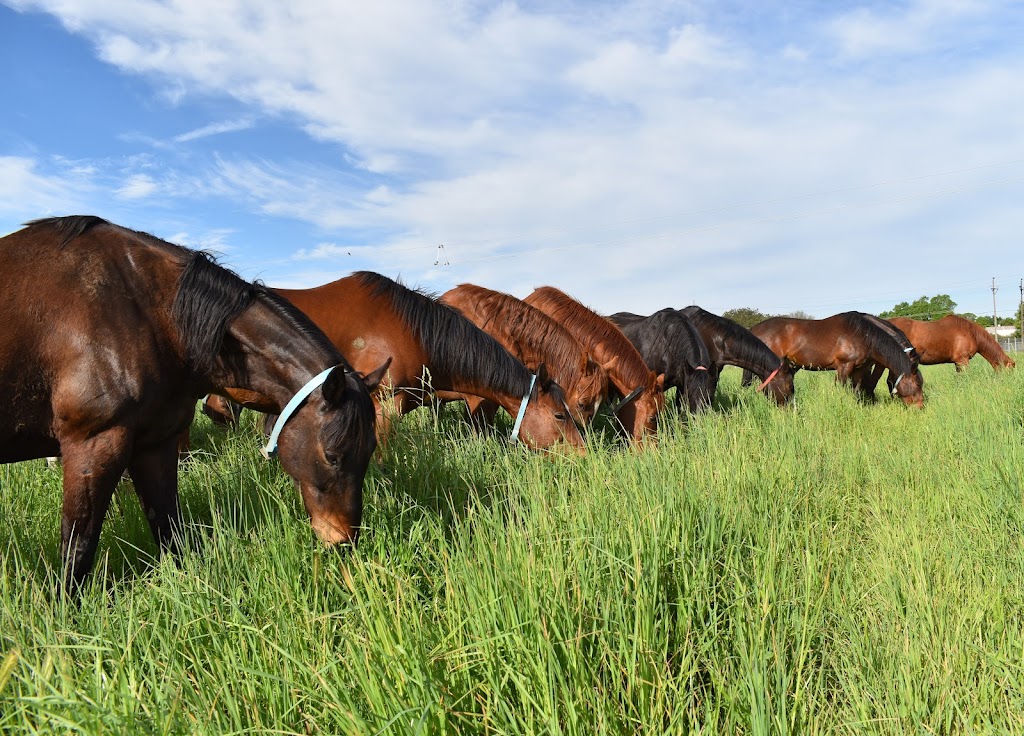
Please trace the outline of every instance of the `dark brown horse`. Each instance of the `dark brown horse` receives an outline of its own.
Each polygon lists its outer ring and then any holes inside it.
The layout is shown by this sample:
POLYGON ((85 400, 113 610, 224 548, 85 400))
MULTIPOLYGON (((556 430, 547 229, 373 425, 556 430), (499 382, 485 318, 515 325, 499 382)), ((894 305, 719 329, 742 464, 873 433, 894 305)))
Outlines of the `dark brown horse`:
MULTIPOLYGON (((508 294, 472 284, 462 284, 441 295, 440 300, 457 310, 490 335, 531 370, 536 371, 540 365, 545 365, 549 373, 565 391, 567 406, 581 427, 590 422, 599 405, 607 398, 608 380, 606 371, 591 359, 579 341, 557 322, 539 310, 508 294)), ((469 397, 471 415, 486 413, 495 405, 477 397, 469 397)))
MULTIPOLYGON (((905 404, 923 407, 923 378, 902 345, 887 331, 859 312, 845 312, 825 319, 815 320, 781 317, 770 318, 752 327, 751 332, 764 342, 776 355, 789 361, 796 370, 835 370, 840 384, 847 385, 855 371, 869 371, 873 365, 883 366, 894 376, 892 394, 902 399, 905 404)), ((745 371, 744 382, 750 382, 750 374, 745 371)))
POLYGON ((778 405, 783 405, 791 401, 794 391, 794 373, 790 364, 776 355, 754 334, 734 321, 707 311, 693 304, 678 311, 690 318, 705 342, 713 365, 712 372, 716 388, 722 369, 726 365, 734 365, 759 377, 761 381, 758 389, 773 397, 778 405))
POLYGON ((315 531, 325 542, 355 541, 361 519, 363 478, 374 447, 372 390, 378 377, 357 378, 340 353, 307 318, 282 299, 213 263, 207 256, 87 215, 34 221, 20 231, 0 239, 0 268, 4 281, 0 303, 0 463, 61 454, 63 462, 62 550, 66 589, 76 592, 93 564, 103 522, 115 485, 126 468, 160 549, 173 547, 178 521, 177 440, 192 420, 196 399, 216 386, 241 386, 262 397, 266 407, 278 412, 316 376, 322 382, 288 420, 280 437, 280 464, 297 482, 315 531))
POLYGON ((357 370, 367 369, 392 356, 388 382, 393 393, 394 412, 383 410, 380 391, 375 396, 378 408, 378 434, 382 437, 392 414, 402 415, 422 405, 432 391, 446 391, 482 397, 500 405, 515 418, 523 408, 521 434, 528 447, 545 448, 563 440, 579 450, 584 446, 583 438, 566 408, 564 391, 550 376, 543 365, 535 375, 495 340, 454 309, 425 294, 376 273, 361 272, 312 289, 275 289, 276 293, 288 299, 320 327, 357 370))
POLYGON ((887 320, 903 332, 918 351, 922 365, 954 363, 958 372, 967 367, 974 354, 981 354, 995 370, 1015 367, 1015 363, 1002 349, 995 338, 982 327, 973 321, 954 315, 948 315, 936 321, 920 321, 902 317, 894 317, 887 320))
POLYGON ((614 324, 554 287, 546 286, 537 289, 524 300, 560 323, 571 333, 607 372, 609 381, 609 393, 617 392, 623 399, 616 411, 616 415, 626 432, 637 442, 656 431, 658 415, 664 405, 664 374, 655 374, 644 362, 638 351, 614 324))

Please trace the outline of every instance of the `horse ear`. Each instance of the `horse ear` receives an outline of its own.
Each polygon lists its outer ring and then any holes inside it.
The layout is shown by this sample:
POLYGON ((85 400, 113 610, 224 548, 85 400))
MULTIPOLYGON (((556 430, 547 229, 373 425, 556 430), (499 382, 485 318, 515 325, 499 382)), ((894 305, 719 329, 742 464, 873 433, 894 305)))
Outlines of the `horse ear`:
POLYGON ((387 359, 381 366, 369 374, 363 376, 363 381, 366 386, 368 391, 372 394, 377 389, 385 376, 394 356, 387 359))
POLYGON ((657 375, 655 379, 654 384, 656 388, 663 391, 665 383, 666 377, 667 376, 663 373, 657 375))
POLYGON ((536 370, 537 380, 540 385, 545 385, 550 379, 545 363, 541 361, 538 365, 536 370))
POLYGON ((340 366, 329 374, 322 387, 322 392, 325 399, 328 403, 335 406, 340 405, 343 399, 346 388, 346 370, 340 366))
POLYGON ((619 356, 617 355, 611 359, 603 364, 602 363, 602 367, 609 373, 613 373, 618 365, 619 360, 619 356))

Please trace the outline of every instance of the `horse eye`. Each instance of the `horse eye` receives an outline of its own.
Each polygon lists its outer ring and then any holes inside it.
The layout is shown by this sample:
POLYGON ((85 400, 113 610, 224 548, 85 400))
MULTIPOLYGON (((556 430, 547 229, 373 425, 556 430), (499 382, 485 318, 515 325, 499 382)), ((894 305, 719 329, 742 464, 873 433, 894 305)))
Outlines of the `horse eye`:
POLYGON ((325 453, 325 458, 328 464, 332 466, 338 466, 341 461, 341 456, 331 453, 325 453))
POLYGON ((562 422, 563 422, 567 420, 567 416, 566 414, 561 412, 557 412, 554 416, 557 421, 562 422))

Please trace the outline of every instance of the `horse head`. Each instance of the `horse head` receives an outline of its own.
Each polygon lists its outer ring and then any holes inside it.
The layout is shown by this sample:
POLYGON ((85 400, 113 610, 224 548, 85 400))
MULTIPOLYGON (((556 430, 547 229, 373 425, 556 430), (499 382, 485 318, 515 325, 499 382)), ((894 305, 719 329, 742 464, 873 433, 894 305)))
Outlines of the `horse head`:
POLYGON ((524 398, 525 404, 522 422, 519 434, 526 445, 532 449, 540 449, 549 447, 560 441, 564 441, 577 450, 581 455, 584 451, 585 443, 567 403, 565 391, 550 376, 545 366, 542 362, 537 368, 536 379, 530 393, 524 398))
POLYGON ((758 388, 766 394, 770 395, 780 407, 791 402, 795 390, 793 365, 787 360, 783 359, 779 367, 770 373, 758 388))
POLYGON ((608 375, 604 368, 599 364, 591 359, 585 351, 581 356, 580 377, 573 390, 567 398, 567 403, 574 417, 580 426, 585 426, 591 422, 601 403, 607 398, 608 388, 608 375))
POLYGON ((891 396, 900 398, 906 405, 920 408, 924 407, 923 387, 924 379, 916 364, 915 364, 912 371, 893 378, 892 372, 890 369, 888 381, 891 396))
POLYGON ((340 365, 329 374, 318 392, 314 391, 302 405, 282 424, 278 454, 282 467, 297 483, 314 532, 325 544, 354 543, 358 537, 362 513, 362 489, 364 476, 376 445, 374 429, 375 413, 370 395, 379 385, 391 362, 390 357, 382 366, 365 377, 340 365))
POLYGON ((664 406, 665 398, 664 394, 665 374, 655 374, 651 371, 648 380, 623 399, 615 410, 616 417, 629 435, 638 442, 648 436, 653 436, 657 430, 657 418, 664 406))

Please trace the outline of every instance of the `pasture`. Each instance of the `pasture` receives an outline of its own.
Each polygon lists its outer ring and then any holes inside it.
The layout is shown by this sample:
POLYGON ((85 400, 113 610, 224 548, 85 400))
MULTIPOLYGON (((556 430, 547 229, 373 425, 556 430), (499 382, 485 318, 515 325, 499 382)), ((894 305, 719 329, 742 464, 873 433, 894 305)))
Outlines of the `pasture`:
POLYGON ((325 550, 316 540, 297 492, 277 463, 262 460, 253 421, 229 436, 200 418, 193 429, 194 454, 181 471, 181 499, 187 539, 179 560, 160 559, 131 488, 123 485, 103 527, 100 558, 77 606, 59 596, 60 473, 37 461, 0 467, 0 733, 229 733, 256 730, 290 733, 660 734, 665 733, 1024 733, 1024 370, 996 374, 978 357, 963 375, 948 365, 924 367, 927 407, 913 411, 879 393, 877 405, 863 406, 828 373, 799 372, 795 407, 782 409, 739 385, 740 370, 725 370, 715 411, 683 423, 665 416, 657 448, 637 452, 592 432, 586 457, 549 457, 469 434, 451 407, 439 416, 423 410, 404 418, 365 481, 365 532, 356 551, 325 550))

